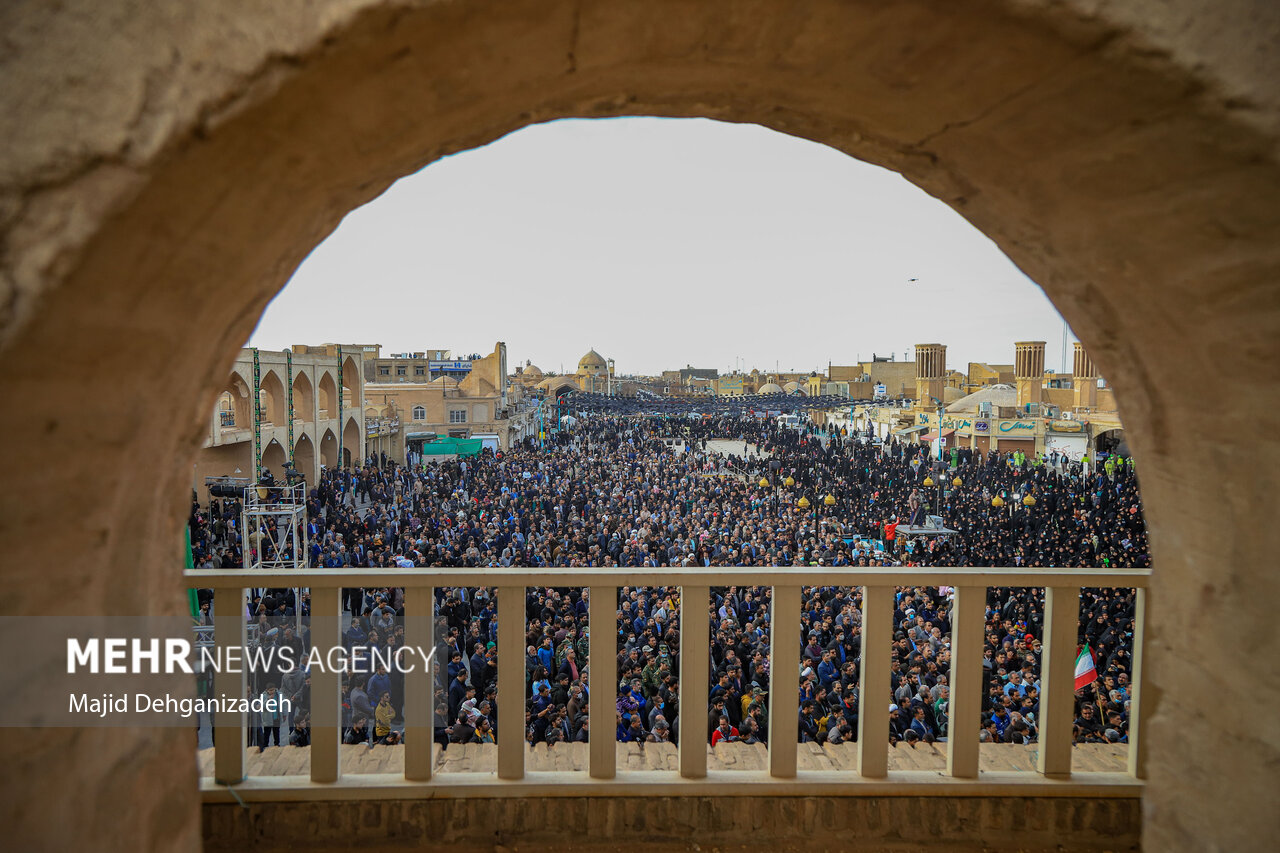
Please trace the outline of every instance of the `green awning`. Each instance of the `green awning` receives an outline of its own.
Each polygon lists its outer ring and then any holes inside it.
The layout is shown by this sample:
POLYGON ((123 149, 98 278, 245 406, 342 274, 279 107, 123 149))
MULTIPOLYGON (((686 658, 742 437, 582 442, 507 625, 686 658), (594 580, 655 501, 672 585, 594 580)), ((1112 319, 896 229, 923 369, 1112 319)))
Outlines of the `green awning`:
POLYGON ((422 450, 422 455, 456 455, 464 457, 469 457, 479 454, 483 448, 483 441, 479 439, 462 439, 447 437, 441 437, 434 441, 423 443, 422 450))

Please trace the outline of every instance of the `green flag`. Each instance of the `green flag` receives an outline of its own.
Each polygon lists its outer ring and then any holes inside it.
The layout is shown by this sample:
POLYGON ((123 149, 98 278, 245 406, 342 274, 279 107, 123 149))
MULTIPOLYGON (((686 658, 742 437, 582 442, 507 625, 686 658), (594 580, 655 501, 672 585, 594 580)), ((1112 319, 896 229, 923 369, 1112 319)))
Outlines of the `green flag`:
MULTIPOLYGON (((184 526, 185 566, 186 569, 194 569, 194 564, 189 525, 184 526)), ((193 623, 199 623, 199 603, 197 593, 194 588, 188 588, 189 609, 193 623)))

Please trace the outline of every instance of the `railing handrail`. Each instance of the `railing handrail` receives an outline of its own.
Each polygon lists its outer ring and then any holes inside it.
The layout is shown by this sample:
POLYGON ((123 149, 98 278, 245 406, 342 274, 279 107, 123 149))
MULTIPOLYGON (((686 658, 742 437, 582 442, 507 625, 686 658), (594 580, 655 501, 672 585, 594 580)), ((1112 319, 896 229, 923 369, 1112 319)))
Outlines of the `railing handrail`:
POLYGON ((925 586, 1046 587, 1072 585, 1095 588, 1147 588, 1151 569, 984 567, 866 567, 794 566, 766 568, 752 567, 577 568, 465 567, 433 568, 315 568, 280 570, 253 570, 250 584, 243 569, 188 569, 184 574, 191 586, 215 589, 249 586, 300 586, 335 588, 352 585, 364 587, 501 586, 516 583, 537 587, 566 587, 600 585, 629 586, 679 586, 683 580, 710 586, 761 586, 784 585, 819 586, 925 586))
MULTIPOLYGON (((947 740, 946 792, 955 784, 983 785, 978 759, 986 589, 990 587, 1044 587, 1044 629, 1036 777, 1042 781, 1070 779, 1074 678, 1081 588, 1136 588, 1132 672, 1135 693, 1132 700, 1127 778, 1144 778, 1142 656, 1150 569, 1029 569, 1021 567, 750 567, 613 569, 473 568, 235 570, 185 570, 189 587, 214 587, 215 639, 219 647, 246 646, 249 625, 225 614, 240 612, 244 587, 311 587, 312 644, 333 649, 341 643, 340 587, 405 587, 405 643, 430 645, 434 620, 432 600, 435 587, 484 585, 497 589, 498 697, 525 697, 527 688, 522 660, 525 640, 525 589, 541 586, 590 588, 589 625, 595 634, 613 635, 619 587, 678 585, 682 635, 707 638, 712 586, 771 586, 769 696, 769 778, 780 782, 797 779, 798 649, 795 644, 801 633, 801 586, 863 587, 862 654, 858 691, 857 775, 864 780, 886 779, 891 685, 892 605, 896 586, 947 586, 953 588, 949 681, 953 730, 947 740)), ((312 672, 311 781, 333 792, 340 779, 339 674, 333 669, 312 672)), ((432 675, 425 668, 405 673, 405 783, 429 783, 433 775, 431 751, 432 675)), ((679 772, 682 782, 708 776, 705 743, 695 734, 709 695, 709 658, 688 652, 679 658, 680 699, 696 723, 679 744, 679 772)), ((235 785, 245 779, 244 713, 216 711, 215 782, 235 785)), ((523 718, 507 709, 498 717, 496 778, 505 782, 525 781, 523 718)), ((590 777, 596 781, 617 777, 614 727, 606 724, 590 729, 590 777)), ((609 685, 616 681, 616 644, 591 643, 588 656, 589 671, 609 685)), ((245 674, 224 669, 214 675, 216 694, 243 696, 245 674)), ((610 719, 613 707, 609 688, 590 691, 591 717, 610 719)), ((367 779, 347 791, 378 784, 367 779)), ((274 782, 261 789, 270 799, 274 782)))

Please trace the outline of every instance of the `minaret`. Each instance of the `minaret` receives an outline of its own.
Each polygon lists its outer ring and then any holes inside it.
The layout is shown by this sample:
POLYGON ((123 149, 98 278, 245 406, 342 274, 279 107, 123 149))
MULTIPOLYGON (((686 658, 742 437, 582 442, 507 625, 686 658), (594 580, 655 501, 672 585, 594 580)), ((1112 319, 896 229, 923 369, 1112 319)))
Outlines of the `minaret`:
POLYGON ((1039 405, 1043 399, 1043 389, 1045 354, 1046 343, 1042 341, 1015 343, 1015 376, 1018 408, 1022 408, 1029 404, 1039 405))
POLYGON ((915 345, 916 369, 916 400, 917 406, 928 408, 933 407, 936 401, 942 401, 944 397, 946 362, 946 346, 935 343, 915 345))
POLYGON ((1080 342, 1075 342, 1074 347, 1073 375, 1074 405, 1077 409, 1086 408, 1091 410, 1097 407, 1098 372, 1092 360, 1080 342))

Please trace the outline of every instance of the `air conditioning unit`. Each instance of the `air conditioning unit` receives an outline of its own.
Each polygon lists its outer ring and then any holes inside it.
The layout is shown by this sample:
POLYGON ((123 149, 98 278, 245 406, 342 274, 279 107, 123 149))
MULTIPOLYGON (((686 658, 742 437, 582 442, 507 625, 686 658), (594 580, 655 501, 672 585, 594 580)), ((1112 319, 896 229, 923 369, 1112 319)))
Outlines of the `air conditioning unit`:
POLYGON ((984 401, 979 403, 978 412, 980 415, 989 417, 992 412, 992 405, 990 401, 984 401))

